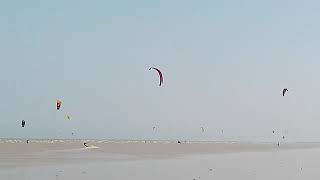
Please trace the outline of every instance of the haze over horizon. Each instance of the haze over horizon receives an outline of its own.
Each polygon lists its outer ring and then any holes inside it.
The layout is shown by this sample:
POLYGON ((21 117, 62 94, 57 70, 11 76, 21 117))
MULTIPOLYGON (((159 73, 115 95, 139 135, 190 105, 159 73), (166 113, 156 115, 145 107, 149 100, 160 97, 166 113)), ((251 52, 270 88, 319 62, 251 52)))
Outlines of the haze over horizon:
POLYGON ((320 16, 318 1, 255 1, 251 0, 209 1, 130 1, 126 0, 116 1, 14 1, 0 2, 0 48, 1 116, 0 137, 66 138, 166 139, 215 140, 245 140, 256 141, 275 140, 272 130, 276 131, 278 140, 287 130, 286 141, 320 141, 320 129, 319 94, 320 86, 319 35, 320 25, 316 23, 320 16), (156 73, 147 69, 152 66, 160 68, 164 75, 164 83, 162 87, 158 87, 158 77, 156 73), (60 98, 63 102, 61 112, 55 109, 55 100, 60 98), (282 97, 282 88, 288 88, 287 96, 282 97), (71 114, 72 121, 65 121, 66 114, 71 114), (21 128, 21 120, 26 120, 26 126, 21 128), (200 127, 206 128, 203 134, 200 127), (158 127, 154 132, 153 126, 158 127))

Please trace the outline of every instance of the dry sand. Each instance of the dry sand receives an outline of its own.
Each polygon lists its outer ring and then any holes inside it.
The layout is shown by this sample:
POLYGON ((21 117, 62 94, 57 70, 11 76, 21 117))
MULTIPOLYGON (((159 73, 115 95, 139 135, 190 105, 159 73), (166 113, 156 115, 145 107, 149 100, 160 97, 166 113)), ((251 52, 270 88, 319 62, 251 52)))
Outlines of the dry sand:
POLYGON ((44 180, 54 180, 73 179, 77 180, 92 179, 98 180, 101 179, 123 180, 127 179, 134 180, 153 180, 216 179, 241 179, 245 180, 256 179, 262 180, 267 179, 319 179, 320 175, 318 168, 320 165, 320 144, 316 143, 301 143, 281 144, 279 149, 275 143, 266 143, 256 144, 252 143, 220 142, 183 142, 180 144, 174 141, 119 141, 97 140, 87 140, 89 148, 83 147, 83 140, 30 140, 28 145, 25 140, 16 140, 2 139, 0 142, 0 180, 44 180))

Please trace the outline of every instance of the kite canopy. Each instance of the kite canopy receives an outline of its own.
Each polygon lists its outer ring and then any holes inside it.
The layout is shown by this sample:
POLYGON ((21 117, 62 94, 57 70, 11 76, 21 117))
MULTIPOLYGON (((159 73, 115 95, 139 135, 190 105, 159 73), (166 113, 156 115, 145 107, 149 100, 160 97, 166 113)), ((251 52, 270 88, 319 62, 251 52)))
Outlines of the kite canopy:
POLYGON ((160 83, 159 81, 159 85, 160 87, 163 83, 163 77, 162 73, 159 69, 154 67, 150 67, 149 70, 151 70, 152 69, 157 71, 159 75, 160 83))
POLYGON ((23 128, 25 125, 25 121, 23 119, 21 124, 23 128))
POLYGON ((282 93, 284 97, 287 91, 288 93, 288 89, 284 88, 286 89, 283 89, 283 93, 282 93))
POLYGON ((66 120, 71 120, 71 116, 70 115, 66 115, 66 120))
POLYGON ((61 100, 57 100, 56 103, 56 107, 58 111, 61 107, 62 103, 62 101, 61 100))

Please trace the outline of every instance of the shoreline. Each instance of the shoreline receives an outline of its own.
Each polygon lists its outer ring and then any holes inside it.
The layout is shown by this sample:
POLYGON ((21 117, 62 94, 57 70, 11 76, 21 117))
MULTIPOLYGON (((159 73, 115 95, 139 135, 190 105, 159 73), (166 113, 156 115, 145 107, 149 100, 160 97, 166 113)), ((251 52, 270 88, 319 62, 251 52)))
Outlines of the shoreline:
POLYGON ((232 142, 207 142, 201 141, 183 142, 179 144, 177 142, 167 141, 121 141, 99 140, 63 140, 59 139, 53 140, 44 140, 30 139, 28 145, 24 139, 0 139, 0 159, 6 155, 27 155, 41 153, 53 154, 59 152, 69 152, 88 154, 92 153, 115 154, 119 154, 144 157, 151 156, 176 156, 181 155, 204 154, 224 154, 229 153, 252 152, 281 151, 282 150, 309 149, 320 148, 320 143, 281 143, 279 148, 276 143, 272 143, 232 142), (83 145, 83 141, 87 142, 88 148, 83 145))

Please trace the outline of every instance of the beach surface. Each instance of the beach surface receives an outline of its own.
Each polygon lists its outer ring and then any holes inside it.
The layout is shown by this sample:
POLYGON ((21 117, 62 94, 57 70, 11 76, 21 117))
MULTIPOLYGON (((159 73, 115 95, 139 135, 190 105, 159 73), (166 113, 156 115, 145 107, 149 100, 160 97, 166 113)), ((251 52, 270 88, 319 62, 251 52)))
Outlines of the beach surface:
POLYGON ((282 143, 279 148, 276 143, 211 142, 182 142, 179 144, 175 141, 123 141, 101 140, 29 140, 28 145, 24 139, 0 139, 0 180, 54 180, 73 179, 78 180, 93 179, 98 180, 102 179, 123 180, 178 180, 235 179, 252 180, 257 179, 261 180, 280 179, 318 179, 320 175, 318 168, 320 164, 318 157, 320 157, 320 143, 282 143), (83 141, 87 142, 88 148, 83 145, 83 141))

